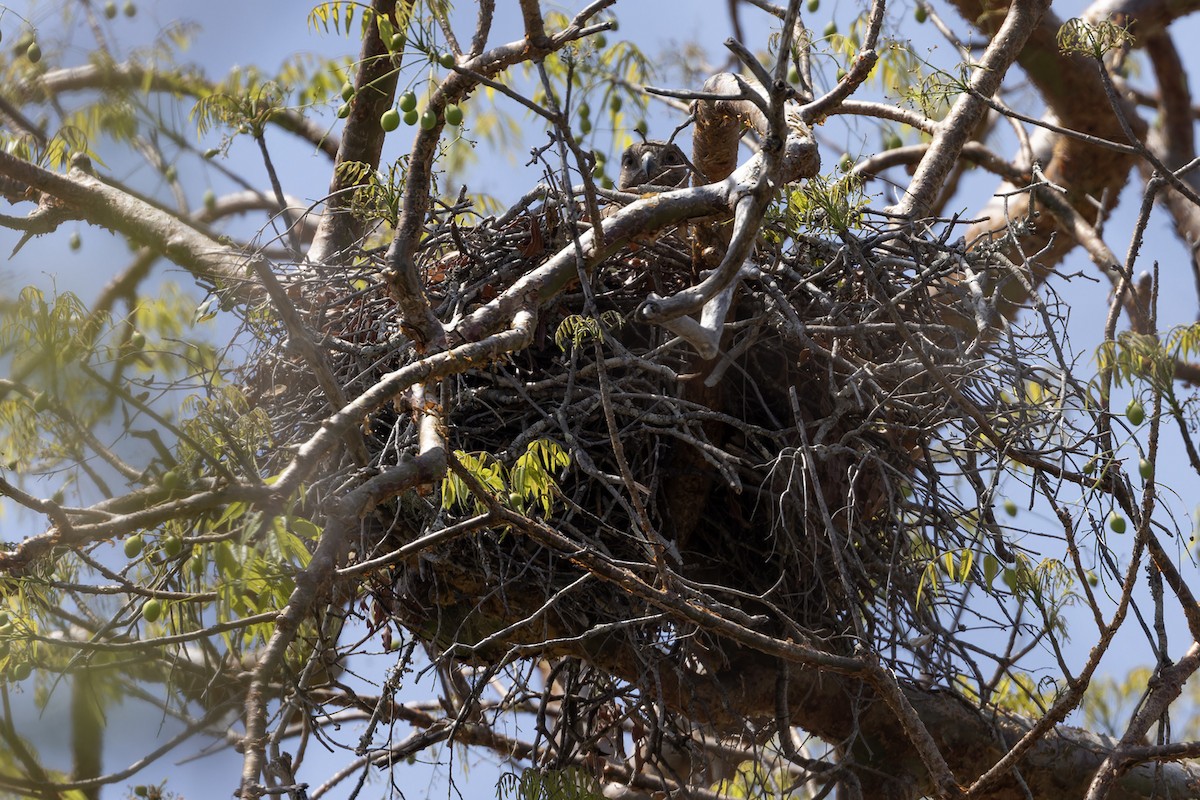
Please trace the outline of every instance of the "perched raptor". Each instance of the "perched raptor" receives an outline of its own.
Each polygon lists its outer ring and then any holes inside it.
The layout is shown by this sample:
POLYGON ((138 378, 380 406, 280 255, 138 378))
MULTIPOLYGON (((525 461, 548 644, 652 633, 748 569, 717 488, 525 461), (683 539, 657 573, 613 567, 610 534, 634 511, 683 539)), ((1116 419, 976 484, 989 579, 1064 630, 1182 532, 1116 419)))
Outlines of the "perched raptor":
POLYGON ((679 147, 672 143, 652 140, 631 145, 624 151, 621 161, 621 168, 616 187, 623 191, 634 191, 642 187, 652 187, 657 190, 686 187, 692 174, 691 166, 679 147))

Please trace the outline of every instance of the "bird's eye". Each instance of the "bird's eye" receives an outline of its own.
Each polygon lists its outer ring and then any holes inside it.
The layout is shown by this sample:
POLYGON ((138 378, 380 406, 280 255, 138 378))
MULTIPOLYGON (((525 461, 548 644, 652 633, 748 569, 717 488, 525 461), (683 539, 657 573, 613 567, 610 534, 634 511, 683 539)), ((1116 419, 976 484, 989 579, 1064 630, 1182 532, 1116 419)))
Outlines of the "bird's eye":
POLYGON ((633 153, 627 150, 622 157, 622 166, 632 166, 634 162, 634 158, 633 153))
POLYGON ((665 151, 664 158, 664 163, 672 165, 682 164, 681 154, 677 151, 673 149, 665 151))

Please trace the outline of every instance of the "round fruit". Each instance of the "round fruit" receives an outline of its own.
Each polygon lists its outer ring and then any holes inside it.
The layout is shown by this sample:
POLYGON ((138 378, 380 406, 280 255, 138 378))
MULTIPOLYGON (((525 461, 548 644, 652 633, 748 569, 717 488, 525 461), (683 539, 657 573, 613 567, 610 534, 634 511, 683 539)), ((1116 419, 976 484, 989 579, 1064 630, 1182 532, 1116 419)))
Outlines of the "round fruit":
POLYGON ((348 101, 351 100, 355 93, 354 85, 347 81, 341 86, 341 96, 344 101, 348 101))
POLYGON ((420 116, 416 110, 412 109, 405 112, 403 116, 403 120, 406 125, 411 126, 417 124, 420 116))
POLYGON ((578 113, 581 118, 586 119, 590 117, 590 106, 586 103, 582 103, 578 108, 578 113))
POLYGON ((135 349, 142 349, 146 343, 145 335, 139 331, 134 331, 131 335, 129 342, 130 346, 135 349))
POLYGON ((800 74, 797 68, 793 66, 789 69, 787 77, 788 82, 794 84, 799 83, 800 79, 800 74))
POLYGON ((1126 531, 1126 520, 1118 512, 1114 511, 1110 513, 1108 520, 1108 526, 1114 533, 1121 534, 1126 531))
POLYGON ((594 36, 593 41, 594 45, 598 48, 603 48, 607 46, 607 41, 606 37, 603 33, 599 33, 594 36))
POLYGON ((199 556, 199 550, 194 549, 189 563, 189 570, 193 576, 199 578, 205 572, 206 564, 199 556))
POLYGON ((603 177, 604 173, 603 165, 598 165, 593 168, 591 172, 593 179, 598 180, 603 177))
POLYGON ((340 119, 344 119, 349 116, 350 108, 349 103, 345 103, 339 107, 337 111, 337 117, 340 119))
POLYGON ((381 128, 386 132, 390 132, 395 130, 399 127, 401 119, 399 112, 396 109, 392 108, 386 111, 381 115, 380 122, 381 128))
POLYGON ((1009 516, 1014 517, 1018 514, 1018 505, 1010 498, 1005 498, 1003 502, 1003 507, 1005 511, 1009 516))
POLYGON ((405 34, 401 32, 398 32, 393 34, 390 40, 390 49, 394 52, 402 51, 406 43, 406 38, 405 34))
POLYGON ((216 196, 214 191, 211 188, 206 190, 203 196, 203 204, 206 209, 210 211, 214 210, 216 206, 216 196))
POLYGON ((148 622, 152 623, 157 621, 162 616, 162 602, 156 598, 150 598, 143 604, 141 612, 144 619, 148 622))
POLYGON ((9 621, 9 614, 5 611, 0 611, 0 626, 6 625, 9 621))
POLYGON ((844 172, 849 172, 853 165, 852 160, 848 153, 843 153, 839 160, 839 168, 844 172))
POLYGON ((641 119, 635 124, 634 128, 635 132, 636 132, 643 136, 647 135, 648 129, 648 125, 645 119, 641 119))
POLYGON ((824 29, 823 34, 824 37, 830 37, 838 33, 836 22, 831 20, 824 29))
POLYGON ((220 154, 219 148, 210 148, 204 151, 203 156, 206 160, 212 159, 213 158, 220 154))
POLYGON ((179 488, 182 482, 182 477, 178 470, 172 469, 164 473, 162 477, 161 484, 164 489, 169 492, 173 492, 179 488))
POLYGON ((914 11, 914 18, 919 23, 923 23, 927 21, 928 17, 928 12, 923 3, 918 3, 914 11))
POLYGON ((33 63, 36 63, 40 61, 42 56, 42 52, 40 47, 35 40, 35 42, 30 43, 26 51, 26 55, 29 61, 33 63))
POLYGON ((126 2, 122 9, 126 17, 132 17, 136 15, 137 11, 136 7, 133 2, 126 2))
POLYGON ((31 665, 27 662, 23 662, 14 666, 11 673, 12 679, 16 682, 21 682, 30 677, 32 670, 31 665))
POLYGON ((592 129, 592 125, 589 119, 584 118, 580 120, 579 126, 581 134, 586 134, 590 133, 592 129))
POLYGON ((118 10, 115 2, 110 1, 105 3, 104 8, 104 14, 109 19, 113 19, 117 16, 118 10))
POLYGON ((808 0, 806 7, 809 12, 816 12, 819 8, 819 0, 808 0))
POLYGON ((1136 426, 1141 424, 1145 419, 1145 411, 1143 406, 1139 400, 1135 398, 1126 406, 1126 416, 1130 423, 1136 426))
POLYGON ((620 111, 623 105, 623 100, 619 95, 613 94, 609 101, 609 107, 611 112, 616 113, 620 111))
POLYGON ((1091 458, 1082 466, 1082 473, 1085 475, 1090 475, 1095 472, 1097 465, 1097 459, 1091 458))
POLYGON ((425 130, 431 130, 437 125, 437 115, 430 110, 426 109, 420 116, 419 120, 421 128, 425 130))
POLYGON ((417 98, 414 92, 408 91, 400 96, 398 103, 400 111, 405 112, 413 111, 417 105, 417 98))
POLYGON ((1139 460, 1139 473, 1143 480, 1150 480, 1154 473, 1154 465, 1146 459, 1143 458, 1139 460))
POLYGON ((35 412, 40 413, 48 409, 50 404, 49 396, 45 392, 40 392, 35 395, 33 402, 33 408, 35 412))
POLYGON ((69 246, 72 251, 78 251, 81 247, 82 242, 80 234, 77 232, 72 232, 69 238, 69 246))
POLYGON ((838 68, 836 75, 836 80, 839 82, 843 80, 847 75, 847 71, 843 68, 838 68))
POLYGON ((444 117, 447 124, 454 126, 458 126, 462 124, 464 116, 461 107, 455 104, 449 104, 444 111, 444 117))
POLYGON ((508 500, 511 507, 519 507, 523 505, 523 499, 522 495, 516 492, 512 492, 509 496, 508 500))
POLYGON ((134 534, 126 539, 124 546, 124 553, 127 558, 135 558, 140 555, 144 547, 144 540, 142 534, 134 534))
POLYGON ((450 68, 454 66, 456 62, 453 54, 449 52, 444 52, 438 56, 437 60, 440 65, 445 68, 450 68))
POLYGON ((181 537, 173 535, 168 537, 163 541, 162 548, 164 555, 169 558, 176 558, 182 551, 183 542, 181 537))

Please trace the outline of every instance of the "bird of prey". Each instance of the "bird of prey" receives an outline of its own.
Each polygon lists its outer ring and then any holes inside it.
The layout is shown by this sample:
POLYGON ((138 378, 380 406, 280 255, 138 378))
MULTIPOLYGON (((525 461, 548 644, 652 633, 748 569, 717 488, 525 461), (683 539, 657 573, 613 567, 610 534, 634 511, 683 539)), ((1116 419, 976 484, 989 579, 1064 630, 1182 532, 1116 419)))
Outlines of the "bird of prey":
POLYGON ((692 174, 690 163, 676 144, 652 140, 631 145, 623 152, 617 186, 620 191, 633 191, 644 188, 651 191, 686 187, 692 174))

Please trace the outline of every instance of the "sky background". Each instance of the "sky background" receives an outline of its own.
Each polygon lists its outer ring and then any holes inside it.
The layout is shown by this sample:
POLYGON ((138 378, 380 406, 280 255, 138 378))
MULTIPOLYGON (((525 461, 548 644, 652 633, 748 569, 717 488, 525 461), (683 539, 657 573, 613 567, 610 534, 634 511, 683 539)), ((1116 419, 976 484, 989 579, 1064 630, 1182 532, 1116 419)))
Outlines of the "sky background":
MULTIPOLYGON (((164 26, 180 18, 198 22, 191 47, 179 60, 201 65, 212 79, 224 75, 231 65, 254 65, 269 73, 299 52, 325 58, 354 57, 358 41, 311 30, 306 21, 309 3, 280 0, 189 2, 138 2, 138 15, 105 23, 120 52, 147 45, 164 26)), ((90 303, 105 283, 131 260, 125 244, 106 232, 78 227, 85 245, 77 253, 67 250, 64 236, 35 239, 0 267, 0 292, 11 292, 28 283, 50 290, 75 292, 90 303)), ((629 38, 651 56, 663 53, 665 62, 681 58, 692 43, 719 68, 726 64, 722 41, 731 34, 725 0, 623 0, 614 7, 622 28, 608 39, 629 38)), ((498 154, 483 146, 467 172, 472 188, 507 202, 525 193, 540 180, 540 168, 526 166, 528 147, 546 140, 541 120, 518 117, 524 142, 498 154)), ((1162 261, 1164 297, 1161 314, 1164 326, 1196 321, 1195 292, 1183 253, 1161 215, 1155 215, 1141 264, 1162 261)), ((240 769, 241 757, 227 749, 219 754, 183 763, 168 756, 136 779, 150 784, 169 777, 169 788, 191 799, 228 796, 240 769)), ((285 191, 313 203, 324 195, 329 179, 329 160, 309 145, 274 130, 267 135, 285 191)), ((143 707, 130 704, 113 712, 104 763, 109 770, 134 761, 147 750, 147 742, 167 736, 172 729, 143 707)), ((15 11, 32 21, 44 42, 67 43, 67 62, 84 61, 90 40, 80 31, 64 29, 57 2, 11 3, 0 18, 5 47, 21 32, 15 11)), ((1107 284, 1086 278, 1073 280, 1062 292, 1072 303, 1071 331, 1079 353, 1097 344, 1107 307, 1107 284)), ((1168 467, 1178 499, 1169 501, 1183 535, 1179 541, 1185 577, 1196 576, 1185 550, 1200 486, 1195 475, 1189 475, 1178 451, 1168 449, 1161 464, 1168 467)), ((17 710, 20 730, 28 733, 43 755, 66 759, 69 727, 56 721, 63 704, 54 701, 40 717, 28 702, 17 710)), ((846 146, 829 130, 819 130, 825 167, 833 166, 841 152, 868 153, 879 143, 873 127, 864 121, 851 129, 860 137, 846 146)), ((116 153, 105 159, 106 172, 147 192, 161 192, 161 179, 142 163, 116 153)), ((433 796, 452 796, 445 766, 398 771, 409 798, 424 796, 423 783, 433 796)), ((219 193, 232 188, 190 159, 180 162, 179 173, 195 207, 209 185, 219 193)), ((250 139, 237 140, 225 165, 266 188, 265 172, 250 139)), ((1101 670, 1119 675, 1148 658, 1140 637, 1130 634, 1123 647, 1119 643, 1101 670)), ((1136 193, 1127 192, 1105 238, 1119 255, 1124 252, 1137 203, 1136 193)), ((515 0, 500 0, 491 44, 520 38, 520 22, 515 0)), ((858 3, 822 1, 820 10, 805 19, 819 31, 832 16, 843 27, 862 9, 858 3)), ((466 797, 492 797, 497 771, 483 766, 457 778, 466 797)), ((747 40, 754 50, 763 50, 772 19, 746 5, 740 14, 747 40)), ((310 745, 311 764, 303 777, 316 782, 350 759, 345 753, 322 754, 318 746, 310 745)), ((41 530, 40 523, 11 512, 0 518, 0 540, 14 540, 41 530)), ((681 118, 661 105, 652 104, 651 135, 666 136, 681 118)), ((467 38, 474 15, 473 3, 458 2, 454 18, 460 40, 467 38)), ((970 176, 966 195, 978 204, 996 183, 988 175, 970 176)), ((401 157, 412 143, 403 127, 385 145, 385 162, 401 157)), ((1017 524, 1053 530, 1055 523, 1044 510, 1022 511, 1017 524)), ((931 39, 919 39, 913 44, 932 61, 949 56, 948 47, 931 39)), ((1097 275, 1084 256, 1077 252, 1062 271, 1097 275)), ((187 283, 187 275, 161 263, 156 277, 187 283)), ((17 240, 15 234, 0 230, 0 253, 8 254, 17 240)), ((1091 632, 1081 628, 1076 663, 1085 658, 1091 632)), ((1054 11, 1065 18, 1083 5, 1056 2, 1054 11)), ((903 33, 928 37, 932 30, 904 24, 903 33)), ((895 17, 911 14, 911 6, 897 4, 891 12, 895 17)), ((1179 34, 1182 42, 1197 32, 1189 22, 1179 34)), ((325 796, 345 798, 353 782, 325 796)), ((935 4, 960 31, 963 27, 951 12, 935 4)), ((382 789, 367 788, 362 797, 383 797, 382 789)), ((124 791, 113 786, 103 797, 124 797, 124 791)), ((676 86, 669 72, 659 80, 660 86, 676 86)), ((323 117, 334 127, 332 100, 323 117)), ((1089 625, 1090 616, 1076 615, 1074 624, 1089 625)), ((194 744, 177 751, 181 756, 196 752, 194 744)), ((583 4, 564 4, 569 14, 583 4)), ((1183 54, 1195 68, 1193 52, 1183 54)), ((877 206, 894 200, 885 194, 877 206)))

